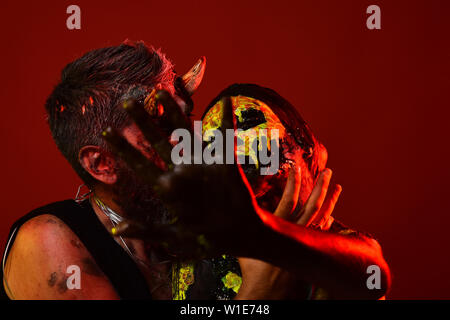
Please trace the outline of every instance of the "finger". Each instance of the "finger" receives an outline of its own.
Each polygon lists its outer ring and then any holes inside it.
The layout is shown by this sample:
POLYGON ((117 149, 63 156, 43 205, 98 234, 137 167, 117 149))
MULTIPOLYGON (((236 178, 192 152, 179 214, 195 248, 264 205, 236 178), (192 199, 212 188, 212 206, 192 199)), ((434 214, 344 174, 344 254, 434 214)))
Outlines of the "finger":
POLYGON ((235 119, 234 112, 231 97, 227 96, 221 98, 221 102, 223 107, 222 110, 222 117, 221 122, 220 131, 226 142, 230 140, 228 139, 233 139, 232 148, 229 148, 229 144, 227 142, 225 147, 223 156, 227 163, 234 163, 238 164, 236 150, 235 123, 234 125, 235 119), (227 130, 231 130, 229 129, 233 130, 231 136, 227 135, 227 130))
POLYGON ((309 226, 314 220, 315 215, 318 213, 321 208, 327 193, 328 188, 332 173, 331 169, 324 169, 320 174, 316 184, 313 189, 304 207, 303 213, 299 219, 298 219, 297 223, 305 226, 309 226))
POLYGON ((146 179, 150 179, 151 184, 155 182, 158 176, 162 174, 162 170, 152 163, 141 153, 130 144, 120 135, 115 130, 109 127, 103 131, 102 135, 103 137, 113 149, 114 152, 121 158, 137 173, 141 176, 145 177, 146 179))
POLYGON ((332 217, 331 214, 328 218, 320 227, 321 230, 328 231, 331 227, 334 221, 333 215, 332 217))
POLYGON ((190 121, 184 114, 180 107, 177 103, 173 98, 170 93, 164 90, 159 90, 156 94, 155 99, 157 103, 161 103, 164 108, 164 112, 160 120, 162 122, 163 126, 167 128, 170 132, 176 129, 182 128, 190 131, 192 130, 190 121))
POLYGON ((231 97, 227 96, 226 96, 221 99, 221 100, 223 107, 222 117, 221 122, 221 130, 224 137, 226 133, 226 129, 234 129, 234 115, 231 97))
POLYGON ((177 227, 171 226, 150 226, 145 223, 129 219, 122 221, 112 228, 110 230, 111 235, 116 236, 135 239, 142 239, 149 242, 149 243, 154 242, 159 244, 166 248, 170 243, 172 247, 178 239, 180 232, 177 227))
POLYGON ((323 227, 327 222, 332 213, 341 193, 342 189, 341 185, 336 184, 333 188, 332 192, 328 194, 323 204, 323 205, 314 219, 313 224, 321 226, 323 230, 324 229, 323 227))
POLYGON ((143 238, 147 237, 150 233, 148 229, 142 225, 131 220, 125 220, 114 226, 110 231, 110 233, 114 236, 120 236, 132 238, 143 238))
POLYGON ((200 259, 204 259, 208 253, 209 247, 204 238, 194 233, 179 226, 171 225, 164 225, 154 226, 134 220, 124 220, 109 230, 113 236, 118 236, 126 238, 136 239, 140 239, 151 245, 159 246, 164 249, 169 255, 173 255, 182 258, 190 259, 194 258, 198 260, 200 259))
POLYGON ((168 140, 168 138, 163 135, 160 130, 157 126, 152 119, 150 115, 145 109, 143 105, 138 103, 134 99, 130 99, 123 102, 123 107, 131 117, 139 128, 143 134, 145 138, 151 145, 166 164, 171 164, 171 151, 172 147, 168 140))
POLYGON ((183 111, 186 116, 190 116, 194 106, 193 103, 191 96, 193 92, 191 93, 187 90, 184 83, 182 78, 181 77, 177 77, 175 81, 175 86, 177 90, 179 96, 184 100, 185 104, 183 111))
POLYGON ((279 203, 274 213, 275 216, 278 216, 284 219, 288 219, 292 217, 292 214, 297 205, 300 192, 301 182, 301 167, 294 165, 289 169, 289 174, 283 194, 279 203))

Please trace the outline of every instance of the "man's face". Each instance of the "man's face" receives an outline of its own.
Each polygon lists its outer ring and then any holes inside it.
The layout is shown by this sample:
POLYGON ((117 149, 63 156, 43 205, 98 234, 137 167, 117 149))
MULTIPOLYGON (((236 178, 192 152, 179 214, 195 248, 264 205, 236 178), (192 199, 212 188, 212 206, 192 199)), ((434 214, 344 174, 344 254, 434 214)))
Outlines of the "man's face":
MULTIPOLYGON (((118 176, 117 181, 113 186, 113 191, 115 200, 126 214, 130 214, 137 216, 145 217, 152 220, 155 224, 165 224, 170 220, 168 212, 164 205, 155 195, 150 185, 138 177, 138 175, 121 159, 116 157, 116 171, 118 176)), ((160 158, 156 154, 141 132, 135 124, 131 124, 123 129, 122 134, 127 141, 149 159, 159 166, 163 165, 160 158)))
MULTIPOLYGON (((169 215, 167 210, 163 204, 155 195, 151 186, 147 183, 143 181, 138 176, 122 159, 116 157, 118 179, 113 187, 113 191, 116 201, 127 214, 139 215, 149 217, 156 223, 160 223, 164 224, 170 221, 169 215)), ((133 98, 138 100, 141 98, 147 111, 153 116, 159 117, 163 111, 162 106, 154 103, 155 95, 158 90, 164 90, 168 91, 181 107, 186 107, 185 102, 176 93, 174 84, 157 84, 152 90, 138 87, 123 99, 133 98)), ((163 170, 167 169, 166 165, 151 146, 135 123, 131 122, 121 131, 122 135, 130 144, 158 167, 163 170)), ((165 131, 170 130, 167 128, 160 128, 165 131)))
MULTIPOLYGON (((236 150, 237 155, 242 155, 246 157, 246 163, 241 165, 259 204, 265 209, 273 212, 280 200, 286 183, 290 166, 294 163, 301 166, 307 176, 309 172, 302 160, 303 151, 287 131, 276 114, 272 111, 268 105, 259 100, 244 96, 231 97, 234 112, 237 122, 237 128, 243 131, 237 133, 238 138, 247 143, 238 146, 236 150), (254 141, 259 136, 265 136, 270 148, 270 133, 273 129, 278 130, 280 155, 279 163, 280 167, 277 173, 273 175, 260 175, 260 163, 258 159, 258 150, 254 150, 251 146, 255 146, 254 141), (249 164, 250 157, 255 164, 249 164)), ((222 116, 223 108, 221 100, 206 113, 202 121, 203 132, 220 128, 222 116)), ((303 191, 307 191, 310 188, 302 185, 302 191, 300 203, 305 202, 306 198, 303 191)), ((207 136, 204 136, 204 140, 209 140, 207 136)), ((304 185, 306 180, 302 179, 304 185)))

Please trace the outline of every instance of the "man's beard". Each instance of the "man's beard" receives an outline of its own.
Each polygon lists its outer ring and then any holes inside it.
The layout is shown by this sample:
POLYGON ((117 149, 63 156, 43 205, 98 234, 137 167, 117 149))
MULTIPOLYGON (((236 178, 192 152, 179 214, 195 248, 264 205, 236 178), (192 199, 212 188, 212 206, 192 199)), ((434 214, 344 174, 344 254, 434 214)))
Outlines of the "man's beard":
POLYGON ((135 172, 122 162, 120 162, 117 168, 118 176, 117 182, 113 185, 114 200, 121 208, 127 218, 135 219, 144 222, 148 225, 159 226, 168 224, 171 219, 168 210, 160 200, 156 196, 151 186, 138 177, 135 172))

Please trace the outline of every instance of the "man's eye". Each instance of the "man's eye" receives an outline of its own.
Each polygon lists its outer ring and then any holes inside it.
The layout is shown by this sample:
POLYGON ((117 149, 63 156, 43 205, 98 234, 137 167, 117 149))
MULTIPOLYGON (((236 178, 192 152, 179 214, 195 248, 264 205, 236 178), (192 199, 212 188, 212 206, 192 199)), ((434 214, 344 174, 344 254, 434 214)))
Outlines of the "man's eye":
POLYGON ((241 112, 242 122, 238 119, 237 123, 237 127, 238 129, 247 130, 255 127, 266 122, 266 119, 263 112, 260 110, 251 108, 251 109, 244 110, 241 112))

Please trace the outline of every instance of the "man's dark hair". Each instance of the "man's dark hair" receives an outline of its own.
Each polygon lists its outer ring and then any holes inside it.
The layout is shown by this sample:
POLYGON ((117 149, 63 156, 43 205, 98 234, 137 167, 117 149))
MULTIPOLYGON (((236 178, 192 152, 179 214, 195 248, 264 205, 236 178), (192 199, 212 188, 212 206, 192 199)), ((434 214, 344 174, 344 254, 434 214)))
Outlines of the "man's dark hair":
POLYGON ((120 130, 128 124, 128 118, 120 103, 124 99, 131 97, 136 98, 148 92, 158 84, 167 90, 171 90, 175 76, 172 63, 158 50, 147 46, 142 42, 131 42, 127 41, 118 46, 104 48, 91 51, 69 64, 62 70, 60 83, 56 86, 48 98, 45 105, 48 116, 48 121, 52 135, 59 149, 69 162, 77 173, 88 186, 92 186, 96 181, 81 165, 78 158, 80 149, 87 145, 95 145, 110 150, 101 137, 102 130, 110 126, 120 130))

